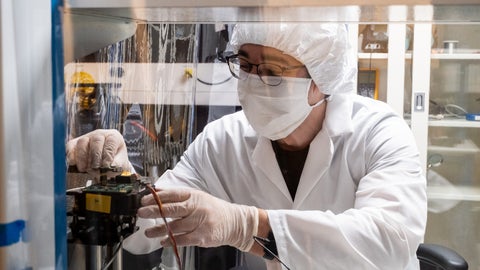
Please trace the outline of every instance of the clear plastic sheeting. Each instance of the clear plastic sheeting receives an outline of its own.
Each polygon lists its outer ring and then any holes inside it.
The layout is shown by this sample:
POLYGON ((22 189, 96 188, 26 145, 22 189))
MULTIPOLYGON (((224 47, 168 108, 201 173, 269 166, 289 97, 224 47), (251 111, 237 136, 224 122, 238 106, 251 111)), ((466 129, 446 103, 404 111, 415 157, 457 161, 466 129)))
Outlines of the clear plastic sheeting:
POLYGON ((53 151, 52 130, 52 74, 50 38, 51 34, 51 1, 1 0, 0 5, 0 106, 0 191, 0 269, 54 269, 56 264, 55 251, 53 151))
POLYGON ((117 129, 124 135, 130 157, 135 157, 134 165, 136 172, 146 176, 150 176, 149 170, 157 170, 160 165, 162 172, 173 165, 184 151, 192 136, 189 121, 191 121, 194 85, 194 65, 195 25, 143 25, 138 27, 137 34, 130 38, 108 46, 91 55, 86 56, 76 62, 65 65, 65 83, 68 120, 68 139, 74 138, 96 129, 117 129))
MULTIPOLYGON (((96 129, 116 129, 123 135, 127 148, 129 159, 136 173, 151 182, 168 169, 173 168, 189 144, 208 122, 237 110, 238 100, 235 82, 224 59, 227 48, 230 26, 223 24, 151 24, 138 24, 134 35, 126 39, 115 42, 95 52, 65 63, 64 70, 64 86, 67 117, 67 140, 80 136, 96 129)), ((85 265, 103 265, 100 261, 113 260, 128 268, 134 261, 147 259, 150 263, 149 267, 174 267, 174 255, 170 249, 166 249, 141 256, 118 252, 92 259, 78 251, 87 248, 115 248, 127 235, 122 235, 112 241, 96 241, 100 238, 83 229, 81 213, 76 210, 76 196, 67 196, 68 205, 67 209, 68 237, 70 259, 68 268, 76 267, 80 261, 85 265)), ((67 195, 72 195, 74 190, 85 188, 90 179, 94 185, 99 184, 98 179, 93 179, 89 175, 70 171, 67 175, 67 195)), ((195 249, 186 248, 181 250, 186 269, 193 269, 195 249)), ((86 222, 97 228, 103 227, 102 221, 98 223, 93 219, 86 222)), ((101 217, 116 223, 117 221, 114 214, 101 217)))

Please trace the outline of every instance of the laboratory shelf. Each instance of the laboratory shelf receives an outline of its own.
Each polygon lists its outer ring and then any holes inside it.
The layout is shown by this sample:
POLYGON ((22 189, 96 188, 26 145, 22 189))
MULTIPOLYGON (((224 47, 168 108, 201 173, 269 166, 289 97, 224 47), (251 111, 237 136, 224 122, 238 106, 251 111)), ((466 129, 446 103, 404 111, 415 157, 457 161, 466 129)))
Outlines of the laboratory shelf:
POLYGON ((463 142, 450 146, 429 145, 427 150, 433 152, 450 153, 460 153, 464 155, 469 153, 473 154, 477 154, 480 153, 480 150, 476 144, 471 140, 464 140, 463 142))
POLYGON ((361 59, 367 59, 365 60, 374 59, 388 59, 388 53, 358 53, 358 58, 361 59))
POLYGON ((480 201, 480 187, 456 186, 428 186, 427 195, 428 199, 445 200, 471 201, 480 201))
POLYGON ((445 53, 432 53, 431 55, 431 59, 450 60, 480 60, 480 51, 478 50, 477 49, 477 53, 455 53, 451 54, 445 53))
POLYGON ((456 127, 475 128, 480 128, 480 121, 470 121, 463 119, 443 119, 441 120, 430 120, 428 123, 429 126, 434 127, 456 127))
MULTIPOLYGON (((432 120, 428 121, 428 126, 433 127, 452 127, 471 128, 480 128, 480 121, 469 121, 465 119, 442 119, 440 120, 432 120)), ((411 124, 411 120, 409 115, 405 115, 404 118, 405 122, 410 126, 411 124)))
MULTIPOLYGON (((388 53, 369 53, 361 52, 363 53, 358 53, 358 57, 360 60, 379 59, 383 59, 387 60, 388 58, 388 53)), ((405 59, 410 59, 412 58, 412 54, 411 51, 405 53, 405 59)))

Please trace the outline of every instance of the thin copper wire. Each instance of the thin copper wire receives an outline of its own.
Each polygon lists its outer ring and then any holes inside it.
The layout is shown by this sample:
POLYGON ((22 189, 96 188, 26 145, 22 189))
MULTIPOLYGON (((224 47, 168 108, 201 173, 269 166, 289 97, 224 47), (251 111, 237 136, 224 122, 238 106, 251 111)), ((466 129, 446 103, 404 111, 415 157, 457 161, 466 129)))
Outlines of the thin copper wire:
POLYGON ((146 185, 152 194, 159 208, 159 211, 162 218, 164 222, 168 232, 168 237, 173 247, 179 269, 181 270, 183 269, 178 250, 177 244, 173 234, 164 214, 162 206, 162 203, 155 189, 149 185, 146 185))

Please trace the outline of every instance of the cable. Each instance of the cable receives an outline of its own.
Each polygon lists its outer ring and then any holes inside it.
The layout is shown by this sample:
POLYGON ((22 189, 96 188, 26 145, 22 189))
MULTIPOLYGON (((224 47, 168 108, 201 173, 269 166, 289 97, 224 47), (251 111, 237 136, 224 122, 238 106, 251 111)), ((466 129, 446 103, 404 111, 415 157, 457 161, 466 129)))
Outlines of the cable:
POLYGON ((203 84, 212 86, 213 85, 219 85, 227 82, 231 79, 232 79, 233 76, 231 76, 226 79, 222 81, 218 82, 208 82, 204 81, 197 77, 197 79, 200 83, 204 83, 203 84))
POLYGON ((108 263, 103 267, 102 266, 102 270, 104 270, 108 269, 109 266, 114 262, 118 255, 121 248, 123 241, 123 237, 120 242, 117 246, 112 256, 112 257, 108 263))
POLYGON ((254 241, 259 245, 271 255, 279 262, 288 270, 291 270, 285 263, 280 260, 280 259, 275 253, 265 246, 264 242, 269 242, 269 240, 261 237, 255 236, 253 236, 254 241))
POLYGON ((444 107, 446 112, 447 112, 451 115, 460 118, 464 117, 467 113, 467 111, 461 107, 455 104, 446 104, 444 107), (457 110, 457 112, 454 111, 457 110))
MULTIPOLYGON (((430 103, 435 106, 439 108, 446 113, 429 114, 429 119, 436 120, 441 120, 447 118, 445 117, 449 117, 464 118, 467 113, 468 115, 468 113, 465 109, 458 105, 454 104, 450 104, 442 105, 432 100, 429 100, 430 103)), ((411 118, 411 114, 405 112, 404 116, 406 117, 410 116, 411 118)))
POLYGON ((153 141, 157 141, 157 137, 144 126, 137 121, 134 120, 130 122, 135 126, 139 128, 149 136, 153 141))
POLYGON ((183 269, 178 250, 177 244, 173 234, 164 214, 162 206, 162 203, 159 197, 154 188, 150 185, 145 186, 149 189, 153 196, 156 202, 159 209, 160 214, 164 222, 168 232, 169 239, 171 242, 176 258, 179 269, 181 270, 183 269))

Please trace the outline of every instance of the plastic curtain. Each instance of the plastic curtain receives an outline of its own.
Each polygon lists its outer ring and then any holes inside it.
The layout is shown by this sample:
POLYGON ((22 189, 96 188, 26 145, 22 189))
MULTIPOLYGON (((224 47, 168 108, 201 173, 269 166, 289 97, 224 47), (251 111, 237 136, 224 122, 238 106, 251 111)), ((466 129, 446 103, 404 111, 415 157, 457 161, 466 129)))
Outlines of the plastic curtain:
MULTIPOLYGON (((52 87, 51 2, 47 0, 0 0, 0 110, 0 269, 55 269, 55 252, 54 177, 53 154, 52 87)), ((56 143, 64 144, 64 140, 56 143)))

